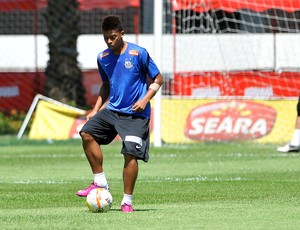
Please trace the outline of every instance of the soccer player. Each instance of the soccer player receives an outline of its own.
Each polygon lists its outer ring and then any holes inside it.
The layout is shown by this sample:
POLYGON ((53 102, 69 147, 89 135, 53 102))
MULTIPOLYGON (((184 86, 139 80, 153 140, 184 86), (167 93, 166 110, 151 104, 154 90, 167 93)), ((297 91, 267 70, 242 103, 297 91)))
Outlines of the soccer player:
POLYGON ((103 36, 108 48, 102 52, 97 56, 98 69, 103 82, 97 100, 93 109, 87 116, 87 121, 80 132, 83 148, 94 175, 94 181, 90 186, 77 192, 78 196, 85 197, 94 188, 100 187, 109 189, 108 183, 103 168, 103 154, 100 146, 108 144, 119 134, 122 140, 121 154, 123 154, 124 161, 123 172, 123 184, 124 192, 121 207, 121 212, 133 212, 132 201, 132 196, 138 175, 138 159, 147 162, 149 159, 149 123, 151 111, 150 102, 163 83, 163 78, 158 68, 148 53, 146 49, 132 43, 127 42, 123 40, 124 30, 120 18, 115 15, 111 15, 104 18, 102 25, 103 36), (108 100, 107 107, 103 104, 108 100))
POLYGON ((295 127, 293 135, 291 141, 287 145, 280 147, 277 148, 277 151, 280 152, 284 153, 293 152, 299 152, 300 148, 300 97, 299 95, 297 106, 297 115, 295 127))

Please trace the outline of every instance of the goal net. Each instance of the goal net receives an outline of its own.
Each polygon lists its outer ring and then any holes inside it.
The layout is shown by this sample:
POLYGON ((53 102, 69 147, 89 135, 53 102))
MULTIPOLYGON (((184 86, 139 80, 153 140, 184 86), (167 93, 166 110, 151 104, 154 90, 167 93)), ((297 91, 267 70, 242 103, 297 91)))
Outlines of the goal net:
POLYGON ((169 125, 163 127, 162 140, 167 143, 174 142, 187 143, 203 141, 244 140, 254 139, 263 142, 283 142, 288 141, 292 134, 296 117, 296 105, 300 87, 300 1, 260 0, 169 0, 170 10, 164 17, 166 23, 165 32, 173 35, 168 41, 173 44, 171 53, 174 58, 169 62, 170 70, 173 74, 168 82, 165 94, 173 96, 163 101, 164 113, 162 117, 164 123, 169 125))

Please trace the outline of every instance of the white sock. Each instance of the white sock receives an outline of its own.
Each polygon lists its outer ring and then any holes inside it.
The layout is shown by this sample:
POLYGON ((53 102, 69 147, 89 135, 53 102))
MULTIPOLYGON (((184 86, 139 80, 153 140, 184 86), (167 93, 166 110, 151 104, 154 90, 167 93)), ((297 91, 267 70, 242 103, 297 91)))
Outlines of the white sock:
POLYGON ((123 197, 121 204, 122 206, 124 203, 128 204, 132 204, 132 195, 124 194, 123 197))
POLYGON ((100 173, 94 174, 94 182, 101 187, 103 187, 107 186, 108 183, 107 182, 104 172, 102 172, 100 173))
POLYGON ((300 129, 295 129, 293 135, 292 139, 290 144, 293 146, 299 146, 300 144, 300 129))

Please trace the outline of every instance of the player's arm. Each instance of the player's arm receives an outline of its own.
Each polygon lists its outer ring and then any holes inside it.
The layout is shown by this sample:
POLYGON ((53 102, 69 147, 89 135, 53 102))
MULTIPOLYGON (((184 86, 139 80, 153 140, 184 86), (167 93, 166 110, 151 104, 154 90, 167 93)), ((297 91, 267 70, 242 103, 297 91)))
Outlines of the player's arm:
POLYGON ((105 107, 106 107, 106 103, 109 96, 110 90, 109 85, 109 81, 107 80, 103 82, 99 92, 99 95, 93 109, 92 110, 86 117, 87 117, 87 120, 91 118, 93 116, 101 109, 105 107))
POLYGON ((134 112, 140 112, 144 110, 148 102, 154 97, 156 93, 160 88, 164 81, 162 76, 160 72, 154 79, 154 81, 149 85, 148 90, 145 96, 140 100, 135 103, 132 108, 134 112))

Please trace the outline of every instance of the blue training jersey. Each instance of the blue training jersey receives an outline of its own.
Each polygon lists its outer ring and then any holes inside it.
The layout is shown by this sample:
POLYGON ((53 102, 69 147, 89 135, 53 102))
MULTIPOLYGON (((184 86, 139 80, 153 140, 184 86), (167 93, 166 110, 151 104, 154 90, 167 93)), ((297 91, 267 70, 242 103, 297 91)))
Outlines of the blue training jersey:
POLYGON ((146 49, 132 43, 127 42, 127 47, 125 52, 119 55, 114 55, 109 48, 98 54, 97 59, 98 69, 103 81, 109 80, 110 86, 110 93, 109 102, 107 109, 127 114, 132 114, 150 118, 151 109, 150 104, 149 102, 143 112, 136 113, 132 109, 133 104, 144 97, 148 89, 147 80, 147 76, 153 79, 160 73, 158 68, 149 55, 146 49))

